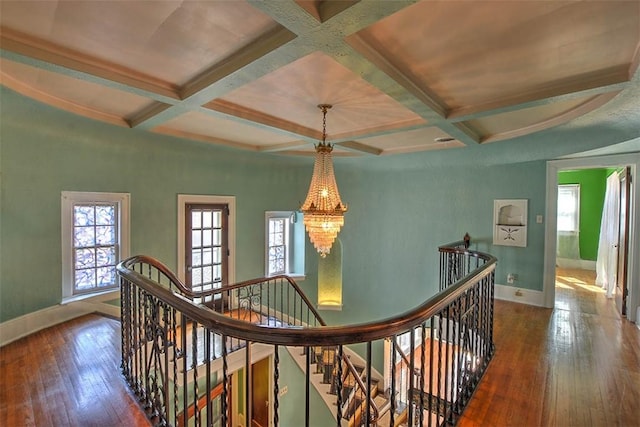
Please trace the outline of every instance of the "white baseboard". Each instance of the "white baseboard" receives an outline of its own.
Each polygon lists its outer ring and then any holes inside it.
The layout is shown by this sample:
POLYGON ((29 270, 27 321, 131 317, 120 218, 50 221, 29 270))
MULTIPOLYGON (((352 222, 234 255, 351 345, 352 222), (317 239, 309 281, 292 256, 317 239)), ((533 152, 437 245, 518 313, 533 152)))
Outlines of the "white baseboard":
POLYGON ((519 288, 507 285, 495 284, 495 298, 497 299, 520 303, 530 305, 544 307, 544 303, 543 292, 534 290, 519 288))
POLYGON ((114 317, 120 318, 120 308, 105 302, 111 300, 119 298, 119 291, 115 291, 99 296, 75 301, 50 307, 15 318, 4 322, 0 324, 0 347, 38 331, 89 313, 98 312, 114 317))
POLYGON ((578 269, 589 270, 596 271, 596 261, 579 259, 572 259, 556 257, 556 266, 563 268, 571 268, 578 269))

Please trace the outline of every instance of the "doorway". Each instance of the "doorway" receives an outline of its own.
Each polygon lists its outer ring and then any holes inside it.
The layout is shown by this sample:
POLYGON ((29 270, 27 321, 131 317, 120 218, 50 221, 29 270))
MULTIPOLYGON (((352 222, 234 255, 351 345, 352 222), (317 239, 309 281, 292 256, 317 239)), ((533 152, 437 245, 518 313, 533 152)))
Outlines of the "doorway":
POLYGON ((603 293, 609 299, 615 298, 615 304, 621 317, 626 315, 627 273, 627 248, 629 233, 629 212, 630 168, 626 166, 615 168, 589 168, 559 171, 558 179, 556 269, 556 305, 567 305, 567 301, 573 301, 567 293, 590 291, 595 295, 584 295, 583 300, 603 293))
POLYGON ((235 196, 182 195, 178 195, 177 262, 178 277, 188 286, 195 290, 202 290, 227 284, 235 283, 235 196))
MULTIPOLYGON (((637 322, 636 315, 637 307, 640 307, 640 284, 637 280, 640 276, 640 260, 637 254, 636 230, 640 230, 640 219, 637 214, 636 206, 640 193, 637 185, 633 185, 633 179, 640 167, 640 153, 631 154, 550 161, 547 165, 547 180, 546 215, 544 269, 544 306, 552 308, 556 306, 556 273, 558 242, 558 187, 559 183, 558 176, 560 171, 605 168, 620 168, 628 166, 629 174, 628 181, 629 185, 627 195, 629 203, 628 211, 625 211, 626 231, 624 235, 626 239, 626 262, 621 261, 621 265, 625 266, 624 279, 629 285, 626 291, 621 288, 621 295, 627 295, 627 301, 625 313, 628 319, 637 322)), ((623 305, 621 301, 620 312, 623 305)))
POLYGON ((266 358, 257 362, 252 365, 251 386, 251 417, 252 415, 251 427, 269 427, 270 387, 270 358, 266 358))
POLYGON ((604 214, 610 213, 605 208, 605 194, 607 190, 608 176, 617 173, 611 168, 584 168, 586 169, 562 170, 558 174, 557 227, 556 246, 555 307, 567 310, 581 310, 581 305, 588 312, 596 307, 596 300, 607 303, 602 286, 596 286, 596 266, 598 257, 602 255, 599 249, 604 214))

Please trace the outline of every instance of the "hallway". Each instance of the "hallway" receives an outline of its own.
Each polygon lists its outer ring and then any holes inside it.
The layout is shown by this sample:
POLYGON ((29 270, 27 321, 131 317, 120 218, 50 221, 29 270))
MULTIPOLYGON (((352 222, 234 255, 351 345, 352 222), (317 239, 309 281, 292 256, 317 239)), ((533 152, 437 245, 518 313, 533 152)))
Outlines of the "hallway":
POLYGON ((593 285, 595 275, 583 270, 558 270, 556 278, 556 308, 552 310, 496 300, 494 337, 496 345, 496 353, 480 385, 460 422, 459 426, 556 426, 560 427, 615 426, 640 426, 640 330, 633 324, 620 318, 616 310, 614 300, 607 300, 602 290, 593 285))

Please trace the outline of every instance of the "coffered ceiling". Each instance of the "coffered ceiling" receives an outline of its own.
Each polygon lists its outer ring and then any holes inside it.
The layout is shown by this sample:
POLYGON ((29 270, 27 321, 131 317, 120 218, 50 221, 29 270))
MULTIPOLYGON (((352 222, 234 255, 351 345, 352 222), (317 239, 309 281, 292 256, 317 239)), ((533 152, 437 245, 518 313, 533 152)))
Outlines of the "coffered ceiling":
POLYGON ((285 154, 313 154, 313 144, 321 138, 322 116, 317 104, 333 104, 327 116, 328 141, 336 144, 335 154, 347 156, 370 156, 454 148, 510 140, 565 124, 585 114, 602 110, 620 93, 639 85, 636 74, 640 58, 640 2, 636 1, 322 1, 291 0, 177 1, 1 1, 0 6, 0 83, 27 96, 74 113, 117 125, 242 149, 285 154))

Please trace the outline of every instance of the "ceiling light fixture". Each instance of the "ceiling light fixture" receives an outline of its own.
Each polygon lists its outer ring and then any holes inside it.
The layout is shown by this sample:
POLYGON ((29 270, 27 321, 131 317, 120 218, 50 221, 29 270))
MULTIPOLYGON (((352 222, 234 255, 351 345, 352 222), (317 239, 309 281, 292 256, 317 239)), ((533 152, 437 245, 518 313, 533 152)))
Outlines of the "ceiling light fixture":
POLYGON ((344 214, 347 210, 347 206, 342 203, 337 186, 334 174, 332 156, 333 145, 326 142, 326 112, 333 106, 328 104, 318 104, 323 114, 323 120, 322 141, 315 146, 316 154, 313 173, 307 196, 301 208, 304 215, 304 223, 310 239, 316 249, 323 258, 330 252, 331 247, 344 223, 344 214))

